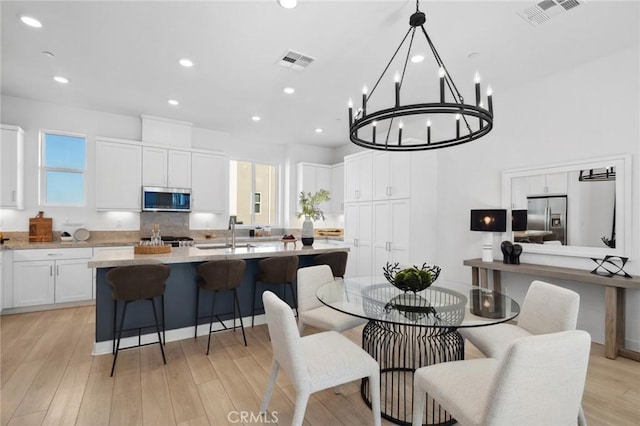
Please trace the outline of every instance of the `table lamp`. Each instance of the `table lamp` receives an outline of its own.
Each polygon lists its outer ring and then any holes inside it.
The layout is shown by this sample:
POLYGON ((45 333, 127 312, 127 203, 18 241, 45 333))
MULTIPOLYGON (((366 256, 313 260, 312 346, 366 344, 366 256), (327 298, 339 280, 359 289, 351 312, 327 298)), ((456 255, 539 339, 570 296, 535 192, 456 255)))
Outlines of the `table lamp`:
POLYGON ((483 231, 482 256, 482 262, 493 262, 493 232, 506 232, 506 209, 488 209, 486 210, 471 210, 470 219, 470 231, 483 231))

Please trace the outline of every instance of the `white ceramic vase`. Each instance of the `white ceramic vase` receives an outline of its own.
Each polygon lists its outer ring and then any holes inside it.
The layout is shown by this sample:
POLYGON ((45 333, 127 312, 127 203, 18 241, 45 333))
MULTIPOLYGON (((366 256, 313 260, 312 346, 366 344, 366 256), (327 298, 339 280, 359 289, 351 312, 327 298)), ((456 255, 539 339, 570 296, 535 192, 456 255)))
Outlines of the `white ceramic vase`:
POLYGON ((306 216, 302 226, 301 238, 303 245, 312 245, 314 241, 314 233, 313 222, 309 216, 306 216))

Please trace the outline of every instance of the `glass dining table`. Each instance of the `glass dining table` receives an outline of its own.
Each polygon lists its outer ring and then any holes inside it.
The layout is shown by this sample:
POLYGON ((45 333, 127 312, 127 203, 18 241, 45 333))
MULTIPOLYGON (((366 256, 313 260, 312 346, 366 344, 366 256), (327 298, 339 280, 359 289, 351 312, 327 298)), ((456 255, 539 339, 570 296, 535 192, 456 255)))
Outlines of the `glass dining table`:
MULTIPOLYGON (((360 317, 369 320, 362 330, 362 347, 379 362, 381 370, 381 411, 382 417, 397 424, 411 425, 412 418, 413 373, 418 368, 437 363, 464 359, 464 339, 457 330, 467 327, 484 327, 512 320, 520 313, 519 305, 506 295, 486 289, 452 281, 441 280, 424 290, 416 293, 401 291, 381 277, 340 279, 323 285, 316 291, 317 298, 326 306, 349 315, 360 317)), ((428 397, 422 424, 435 425, 454 424, 455 420, 432 399, 428 397)), ((371 407, 368 379, 362 379, 361 394, 365 402, 371 407)))

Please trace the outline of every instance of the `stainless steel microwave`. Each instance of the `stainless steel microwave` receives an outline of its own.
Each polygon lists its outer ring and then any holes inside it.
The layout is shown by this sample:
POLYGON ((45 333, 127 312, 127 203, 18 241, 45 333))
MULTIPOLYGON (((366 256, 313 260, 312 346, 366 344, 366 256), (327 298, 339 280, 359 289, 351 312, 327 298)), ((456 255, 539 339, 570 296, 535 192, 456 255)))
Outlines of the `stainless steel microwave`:
POLYGON ((159 212, 163 211, 172 212, 191 212, 191 190, 183 188, 142 187, 142 210, 159 212))

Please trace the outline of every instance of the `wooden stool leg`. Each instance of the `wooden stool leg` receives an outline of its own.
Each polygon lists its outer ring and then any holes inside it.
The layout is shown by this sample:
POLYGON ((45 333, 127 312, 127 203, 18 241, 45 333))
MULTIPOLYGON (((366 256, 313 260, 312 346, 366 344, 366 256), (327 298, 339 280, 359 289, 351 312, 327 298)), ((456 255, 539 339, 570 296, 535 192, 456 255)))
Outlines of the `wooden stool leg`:
POLYGON ((194 338, 197 338, 198 319, 199 311, 199 304, 200 290, 199 286, 196 286, 196 292, 197 290, 196 296, 196 300, 195 319, 195 325, 194 338))
MULTIPOLYGON (((237 308, 243 336, 244 341, 244 345, 247 346, 247 342, 244 328, 243 324, 242 315, 240 309, 239 300, 238 298, 236 289, 234 289, 233 292, 235 301, 237 308)), ((235 329, 235 307, 234 309, 234 331, 235 329)))
POLYGON ((256 308, 255 302, 256 302, 257 285, 257 281, 254 281, 253 304, 252 302, 252 327, 254 327, 255 314, 256 308))
POLYGON ((206 355, 209 355, 209 351, 211 338, 212 329, 212 325, 214 314, 215 303, 217 291, 214 291, 213 294, 211 310, 210 322, 208 335, 208 339, 207 350, 206 355))
POLYGON ((160 331, 157 314, 155 306, 153 299, 148 299, 151 303, 152 305, 156 329, 159 341, 158 341, 161 351, 164 364, 166 364, 166 360, 162 342, 160 331))
POLYGON ((120 322, 120 327, 118 331, 117 343, 116 346, 113 360, 111 372, 110 376, 112 377, 114 372, 118 353, 120 344, 124 321, 127 306, 129 302, 125 301, 124 305, 120 322))

